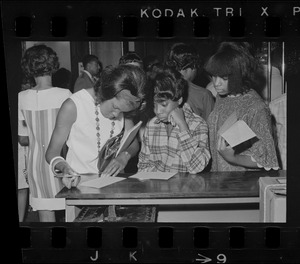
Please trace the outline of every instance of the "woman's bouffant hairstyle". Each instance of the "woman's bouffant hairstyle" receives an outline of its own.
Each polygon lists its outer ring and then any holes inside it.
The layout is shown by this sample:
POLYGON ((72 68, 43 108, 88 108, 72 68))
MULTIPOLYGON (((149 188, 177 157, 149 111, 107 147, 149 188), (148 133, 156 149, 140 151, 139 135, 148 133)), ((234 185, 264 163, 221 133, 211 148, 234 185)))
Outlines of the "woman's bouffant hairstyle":
POLYGON ((177 101, 178 100, 182 97, 183 98, 183 102, 182 104, 186 101, 187 97, 188 87, 188 83, 183 77, 177 70, 171 67, 164 67, 163 69, 157 72, 155 77, 153 79, 153 87, 154 101, 157 102, 161 102, 167 100, 177 101))
POLYGON ((141 57, 135 52, 129 52, 125 54, 119 59, 119 65, 122 65, 130 63, 138 63, 143 69, 143 61, 141 57))
POLYGON ((175 67, 177 71, 186 70, 184 69, 190 68, 195 69, 193 68, 198 68, 200 64, 199 57, 196 51, 193 46, 183 43, 175 43, 170 49, 166 57, 165 61, 165 65, 169 67, 175 67))
POLYGON ((228 87, 229 93, 234 95, 239 93, 243 94, 256 87, 255 77, 259 68, 258 62, 250 52, 247 46, 242 44, 231 42, 224 42, 220 44, 220 45, 216 53, 209 58, 204 68, 210 76, 218 76, 222 78, 227 77, 228 79, 228 87))
POLYGON ((103 102, 119 96, 125 96, 128 103, 134 106, 135 108, 141 105, 145 95, 144 91, 144 87, 146 83, 146 75, 140 67, 132 65, 119 65, 115 67, 110 66, 106 67, 102 72, 99 81, 95 85, 94 89, 99 102, 103 102), (130 91, 131 95, 126 94, 122 93, 122 95, 119 93, 123 90, 127 90, 130 91))
POLYGON ((51 75, 56 71, 58 70, 59 66, 59 62, 58 57, 55 51, 49 47, 43 44, 39 45, 36 45, 27 49, 24 55, 21 60, 21 67, 26 77, 37 77, 42 76, 51 75))

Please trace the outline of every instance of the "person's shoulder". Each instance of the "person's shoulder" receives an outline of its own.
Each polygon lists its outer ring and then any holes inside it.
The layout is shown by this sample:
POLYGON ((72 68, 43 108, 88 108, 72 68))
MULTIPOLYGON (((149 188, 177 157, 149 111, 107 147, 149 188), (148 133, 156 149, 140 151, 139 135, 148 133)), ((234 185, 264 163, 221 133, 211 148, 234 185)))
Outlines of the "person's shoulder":
POLYGON ((203 125, 207 125, 207 124, 203 117, 200 116, 194 113, 193 114, 193 122, 197 123, 195 124, 203 125))
POLYGON ((73 98, 83 98, 81 97, 85 96, 86 92, 84 89, 81 89, 77 91, 73 93, 72 93, 70 97, 73 98))
POLYGON ((84 82, 85 79, 82 73, 77 77, 77 78, 75 82, 75 84, 79 83, 84 82))
MULTIPOLYGON (((80 89, 79 91, 73 93, 70 97, 74 102, 76 105, 80 105, 84 106, 89 107, 90 104, 94 105, 94 101, 88 90, 90 89, 80 89)), ((91 89, 93 88, 89 88, 91 89)))
POLYGON ((54 93, 57 93, 71 95, 72 93, 69 89, 65 88, 57 87, 53 87, 52 90, 56 92, 54 93))
POLYGON ((63 111, 74 111, 76 109, 76 105, 74 101, 73 101, 71 97, 67 98, 62 104, 61 109, 63 109, 63 111))
POLYGON ((64 100, 70 97, 72 94, 70 90, 65 88, 55 87, 50 88, 52 89, 48 89, 48 94, 43 95, 46 96, 44 97, 51 96, 52 98, 56 98, 58 100, 64 100))
POLYGON ((88 77, 88 75, 84 72, 82 71, 77 78, 75 82, 75 84, 78 83, 84 82, 88 77))
POLYGON ((205 96, 206 96, 212 97, 213 96, 211 92, 212 91, 210 91, 207 89, 197 85, 193 83, 190 83, 189 88, 198 92, 205 96))
POLYGON ((84 80, 89 80, 90 82, 91 79, 89 75, 84 71, 82 71, 80 75, 81 79, 84 80))
POLYGON ((20 95, 25 95, 33 92, 35 90, 31 89, 26 89, 28 90, 23 90, 18 93, 20 95))
POLYGON ((194 113, 192 117, 190 117, 188 124, 190 131, 203 131, 208 130, 208 126, 206 121, 200 116, 194 113))
POLYGON ((185 114, 186 118, 187 118, 193 122, 199 124, 206 124, 206 121, 200 116, 194 112, 193 111, 188 103, 185 103, 183 106, 183 110, 185 114))
POLYGON ((252 101, 253 102, 249 104, 258 109, 261 109, 268 108, 268 106, 267 104, 263 99, 255 90, 252 89, 246 94, 247 96, 249 98, 247 99, 252 101))
POLYGON ((18 92, 18 101, 19 103, 23 100, 24 96, 24 92, 26 91, 22 91, 18 92))
POLYGON ((87 74, 83 72, 77 79, 74 85, 74 88, 88 88, 93 86, 92 82, 90 78, 87 74))
POLYGON ((31 97, 33 93, 33 90, 32 89, 28 89, 26 90, 20 91, 18 94, 19 101, 20 100, 24 98, 27 98, 28 96, 31 97))
POLYGON ((196 83, 190 82, 189 83, 189 88, 192 89, 197 89, 201 91, 202 91, 206 88, 204 88, 200 86, 195 84, 196 83))
POLYGON ((262 97, 258 94, 258 92, 253 89, 250 90, 250 91, 246 93, 249 97, 250 98, 253 100, 257 101, 258 102, 264 103, 264 101, 262 97))
POLYGON ((19 98, 24 96, 24 92, 26 91, 20 91, 19 93, 18 91, 18 96, 19 98))
POLYGON ((79 74, 78 78, 84 78, 82 77, 87 76, 86 72, 85 71, 81 71, 79 74))

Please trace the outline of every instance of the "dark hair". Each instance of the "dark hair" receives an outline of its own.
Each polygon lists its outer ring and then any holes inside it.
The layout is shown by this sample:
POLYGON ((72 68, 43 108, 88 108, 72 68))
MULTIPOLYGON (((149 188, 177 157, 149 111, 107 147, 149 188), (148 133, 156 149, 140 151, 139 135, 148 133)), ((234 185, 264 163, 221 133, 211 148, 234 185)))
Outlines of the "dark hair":
POLYGON ((228 42, 224 41, 226 42, 222 42, 219 44, 218 51, 219 51, 227 47, 227 46, 232 48, 238 51, 244 52, 246 53, 250 53, 247 55, 251 55, 253 56, 255 55, 252 49, 253 49, 251 44, 248 42, 228 42))
POLYGON ((198 54, 197 53, 193 46, 183 43, 175 43, 171 48, 167 55, 166 59, 165 64, 170 67, 174 67, 179 71, 189 68, 198 68, 200 63, 198 54))
POLYGON ((160 67, 158 66, 162 65, 156 55, 149 55, 147 56, 143 59, 143 63, 144 69, 147 73, 148 72, 152 71, 154 67, 160 67))
POLYGON ((42 76, 51 75, 59 68, 59 64, 58 57, 55 51, 49 47, 43 44, 39 45, 36 45, 27 49, 24 54, 21 60, 21 67, 26 77, 37 77, 42 76))
POLYGON ((121 57, 119 61, 119 65, 122 65, 130 63, 135 62, 139 64, 140 64, 141 67, 143 67, 143 62, 140 56, 135 52, 129 52, 127 53, 121 57))
POLYGON ((119 65, 115 67, 110 66, 106 67, 102 72, 99 81, 95 85, 95 92, 100 103, 101 102, 112 99, 112 98, 117 96, 123 90, 127 90, 131 92, 132 97, 128 99, 128 103, 136 103, 140 104, 144 97, 144 88, 146 81, 146 76, 143 70, 138 67, 133 65, 119 65))
POLYGON ((60 68, 53 74, 52 79, 52 83, 54 87, 57 87, 70 89, 71 81, 71 72, 65 68, 60 68))
POLYGON ((99 63, 99 61, 98 57, 94 55, 88 54, 89 55, 85 55, 82 60, 83 66, 85 70, 86 68, 88 63, 95 61, 95 62, 99 63))
POLYGON ((215 54, 210 57, 204 67, 207 73, 212 76, 218 76, 223 78, 228 76, 228 84, 229 94, 245 93, 256 86, 255 77, 257 73, 259 67, 256 59, 252 55, 246 46, 240 45, 236 43, 230 42, 225 42, 220 44, 219 48, 215 54))
POLYGON ((34 87, 35 85, 36 87, 36 83, 34 78, 32 77, 28 77, 24 76, 22 79, 21 89, 22 91, 30 89, 34 87))
POLYGON ((187 97, 188 87, 188 83, 178 71, 171 67, 165 67, 162 71, 158 71, 156 75, 153 79, 153 89, 154 101, 160 101, 169 100, 176 101, 180 99, 182 96, 183 100, 183 104, 186 101, 187 97))

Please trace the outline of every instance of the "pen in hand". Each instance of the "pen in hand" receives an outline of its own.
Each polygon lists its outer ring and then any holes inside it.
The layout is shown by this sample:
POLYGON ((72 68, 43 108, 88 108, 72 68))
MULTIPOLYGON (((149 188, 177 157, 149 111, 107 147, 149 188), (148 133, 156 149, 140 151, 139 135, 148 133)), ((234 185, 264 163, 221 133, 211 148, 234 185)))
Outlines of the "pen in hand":
POLYGON ((61 174, 55 176, 61 178, 64 185, 69 189, 72 187, 76 187, 78 184, 80 180, 80 174, 79 174, 75 172, 73 173, 69 173, 65 174, 61 173, 61 174))
POLYGON ((79 176, 74 176, 70 178, 64 177, 62 179, 63 184, 69 189, 71 189, 71 187, 76 187, 78 184, 80 180, 80 176, 78 177, 79 176))

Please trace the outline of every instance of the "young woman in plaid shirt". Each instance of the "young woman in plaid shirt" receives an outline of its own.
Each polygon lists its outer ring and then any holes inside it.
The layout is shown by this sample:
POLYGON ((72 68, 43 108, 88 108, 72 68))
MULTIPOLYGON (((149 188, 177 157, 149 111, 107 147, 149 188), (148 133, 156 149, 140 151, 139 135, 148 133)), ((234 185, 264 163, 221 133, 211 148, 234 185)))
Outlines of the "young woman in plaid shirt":
POLYGON ((154 77, 152 87, 154 95, 154 112, 156 116, 147 122, 145 129, 142 136, 142 144, 139 159, 138 167, 139 171, 146 171, 181 172, 198 173, 204 170, 210 159, 210 155, 208 141, 208 128, 204 119, 194 113, 185 101, 188 88, 188 84, 179 72, 171 68, 165 68, 154 77))

